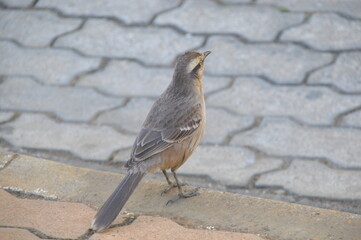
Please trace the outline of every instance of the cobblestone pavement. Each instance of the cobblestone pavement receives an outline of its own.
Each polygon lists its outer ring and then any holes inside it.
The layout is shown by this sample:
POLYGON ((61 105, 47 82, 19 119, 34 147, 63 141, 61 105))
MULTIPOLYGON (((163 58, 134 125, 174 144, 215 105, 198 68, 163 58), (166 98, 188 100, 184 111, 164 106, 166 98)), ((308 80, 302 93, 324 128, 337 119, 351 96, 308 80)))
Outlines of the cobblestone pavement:
MULTIPOLYGON (((129 151, 140 125, 153 101, 164 89, 171 79, 175 57, 190 49, 214 51, 207 61, 204 81, 207 103, 207 130, 201 146, 194 155, 179 171, 185 181, 192 184, 229 191, 347 211, 361 214, 361 0, 321 0, 316 2, 309 0, 198 0, 110 1, 0 0, 0 149, 39 156, 80 166, 122 172, 121 164, 128 159, 129 151)), ((159 174, 150 178, 162 179, 159 174)))

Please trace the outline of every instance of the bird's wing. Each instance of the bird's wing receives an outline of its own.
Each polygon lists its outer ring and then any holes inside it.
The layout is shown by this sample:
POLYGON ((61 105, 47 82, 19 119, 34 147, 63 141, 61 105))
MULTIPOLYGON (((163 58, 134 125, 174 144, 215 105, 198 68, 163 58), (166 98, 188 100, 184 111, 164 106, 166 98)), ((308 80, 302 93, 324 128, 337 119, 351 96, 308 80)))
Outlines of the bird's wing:
POLYGON ((197 106, 197 111, 192 111, 192 114, 178 118, 179 119, 175 120, 178 124, 175 124, 174 127, 158 129, 156 128, 148 128, 146 127, 142 128, 133 146, 131 157, 127 165, 130 166, 134 165, 134 163, 145 160, 153 155, 163 151, 175 144, 181 142, 185 139, 189 137, 199 127, 202 120, 199 111, 199 106, 197 106))

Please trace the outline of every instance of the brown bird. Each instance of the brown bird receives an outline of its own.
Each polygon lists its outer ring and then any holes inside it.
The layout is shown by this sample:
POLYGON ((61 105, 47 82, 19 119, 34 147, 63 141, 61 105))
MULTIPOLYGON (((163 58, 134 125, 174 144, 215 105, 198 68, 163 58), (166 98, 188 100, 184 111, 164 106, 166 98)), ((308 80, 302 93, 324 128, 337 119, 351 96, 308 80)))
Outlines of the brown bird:
POLYGON ((176 65, 172 81, 165 91, 154 103, 136 139, 131 152, 131 157, 126 164, 129 172, 97 213, 91 225, 91 229, 98 232, 107 228, 117 216, 134 190, 146 173, 152 173, 161 169, 170 187, 163 192, 166 192, 173 187, 178 187, 179 193, 175 199, 168 201, 171 202, 181 198, 187 198, 197 195, 197 190, 187 194, 183 192, 180 184, 177 178, 176 171, 190 156, 198 145, 204 132, 206 116, 205 111, 205 103, 202 84, 202 79, 204 68, 204 60, 212 52, 208 51, 203 53, 193 51, 189 51, 178 58, 176 65), (175 178, 176 186, 169 179, 166 172, 170 168, 175 178))

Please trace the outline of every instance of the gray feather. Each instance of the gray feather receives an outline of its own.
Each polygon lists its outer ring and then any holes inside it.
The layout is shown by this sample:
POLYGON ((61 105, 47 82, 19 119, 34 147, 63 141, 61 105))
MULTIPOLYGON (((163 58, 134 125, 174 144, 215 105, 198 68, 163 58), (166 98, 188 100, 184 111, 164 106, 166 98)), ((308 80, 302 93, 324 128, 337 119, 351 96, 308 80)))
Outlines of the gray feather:
POLYGON ((139 183, 146 173, 140 172, 133 173, 129 172, 127 176, 125 177, 112 194, 99 210, 92 223, 91 229, 98 232, 103 230, 107 228, 113 221, 117 216, 139 183))

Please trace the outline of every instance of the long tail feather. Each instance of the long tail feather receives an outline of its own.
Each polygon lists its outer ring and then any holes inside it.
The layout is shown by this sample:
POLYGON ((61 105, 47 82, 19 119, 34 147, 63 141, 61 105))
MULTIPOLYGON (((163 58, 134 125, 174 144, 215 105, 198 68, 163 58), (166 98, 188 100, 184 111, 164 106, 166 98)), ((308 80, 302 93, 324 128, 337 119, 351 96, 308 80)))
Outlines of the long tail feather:
POLYGON ((103 205, 96 215, 91 225, 91 229, 97 232, 99 232, 107 228, 114 220, 118 215, 121 210, 137 186, 141 180, 146 174, 142 172, 137 172, 135 173, 129 173, 122 181, 108 199, 103 205))

